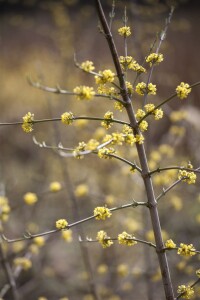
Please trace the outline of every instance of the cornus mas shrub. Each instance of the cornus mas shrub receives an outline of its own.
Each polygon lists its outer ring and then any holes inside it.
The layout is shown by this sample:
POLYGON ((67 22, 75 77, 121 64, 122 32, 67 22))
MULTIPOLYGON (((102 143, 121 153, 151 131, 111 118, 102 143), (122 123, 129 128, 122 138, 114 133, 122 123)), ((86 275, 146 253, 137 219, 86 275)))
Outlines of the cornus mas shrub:
MULTIPOLYGON (((90 60, 86 60, 80 63, 75 59, 76 66, 83 72, 94 79, 94 86, 78 85, 70 91, 58 87, 52 88, 44 85, 29 78, 29 82, 32 86, 45 91, 74 97, 78 106, 81 101, 89 106, 92 101, 109 101, 109 110, 105 110, 104 115, 96 116, 77 115, 69 108, 58 117, 46 119, 38 119, 33 112, 27 112, 19 122, 11 123, 0 123, 1 126, 20 125, 25 134, 31 134, 35 132, 40 123, 59 122, 65 127, 66 133, 76 122, 87 121, 92 131, 94 122, 99 124, 98 133, 93 134, 89 140, 81 140, 72 147, 64 146, 60 143, 56 146, 38 141, 33 135, 33 142, 46 151, 53 150, 60 156, 65 158, 77 159, 77 168, 81 168, 82 161, 93 155, 100 163, 104 160, 110 165, 110 160, 118 166, 124 165, 129 168, 125 170, 131 177, 133 184, 140 179, 141 197, 139 201, 123 199, 123 203, 112 200, 112 195, 108 195, 104 204, 96 199, 97 205, 92 208, 88 206, 88 215, 82 218, 78 211, 79 202, 76 201, 80 197, 86 197, 91 193, 86 184, 79 184, 70 194, 73 209, 64 212, 65 217, 57 218, 49 230, 34 233, 29 230, 24 234, 16 238, 10 238, 3 232, 12 210, 8 198, 1 196, 0 201, 2 227, 1 231, 1 257, 7 280, 0 293, 1 297, 6 298, 7 293, 11 289, 13 299, 21 299, 17 286, 18 277, 21 273, 30 271, 33 266, 32 259, 37 255, 53 236, 60 232, 64 240, 68 242, 72 241, 73 230, 78 232, 81 253, 81 257, 85 265, 89 279, 85 286, 89 286, 89 293, 82 299, 125 299, 122 292, 114 289, 104 291, 99 283, 98 276, 94 273, 90 259, 89 250, 95 243, 104 251, 109 251, 115 247, 123 253, 125 248, 129 256, 132 255, 135 267, 139 252, 137 248, 144 246, 144 273, 140 272, 139 279, 132 276, 123 289, 130 291, 134 285, 144 284, 148 286, 147 295, 150 299, 191 299, 198 296, 198 286, 200 275, 199 269, 192 269, 187 282, 172 280, 174 269, 173 263, 168 263, 168 258, 172 255, 191 259, 199 254, 198 245, 193 245, 190 240, 182 242, 175 234, 173 239, 164 232, 161 228, 159 205, 163 197, 174 191, 179 185, 192 187, 196 182, 200 168, 187 161, 182 165, 165 166, 165 161, 174 156, 174 149, 170 145, 162 144, 149 154, 147 150, 151 141, 151 132, 148 126, 162 126, 162 119, 165 115, 165 107, 169 102, 178 101, 181 107, 183 101, 188 101, 193 88, 197 87, 200 82, 192 84, 182 82, 174 88, 170 96, 163 100, 159 94, 159 101, 154 99, 160 89, 152 80, 152 73, 165 58, 160 49, 173 13, 172 8, 165 27, 145 58, 143 63, 139 63, 134 57, 129 55, 128 51, 129 39, 134 38, 134 30, 129 25, 125 9, 122 26, 115 33, 112 27, 112 23, 114 16, 114 3, 109 21, 106 17, 100 0, 94 1, 100 24, 100 32, 105 37, 112 59, 110 66, 97 71, 94 62, 90 60), (153 264, 159 268, 155 276, 161 279, 159 290, 153 293, 154 286, 148 276, 148 256, 146 250, 154 255, 153 264), (10 259, 7 253, 7 245, 20 243, 27 242, 26 251, 16 251, 17 255, 10 259), (145 211, 142 222, 145 234, 139 231, 132 212, 141 208, 145 211), (98 229, 94 236, 87 229, 87 237, 84 231, 84 226, 91 222, 95 222, 98 229), (117 34, 124 46, 124 53, 119 53, 114 38, 117 34), (128 233, 121 224, 124 212, 131 211, 127 220, 128 233), (157 195, 158 186, 167 186, 157 195), (151 224, 149 230, 149 226, 145 221, 147 213, 151 224), (109 226, 115 214, 119 217, 113 220, 114 225, 109 226), (70 222, 71 214, 76 221, 70 222), (118 221, 121 226, 114 227, 118 221), (122 116, 116 119, 115 115, 122 116), (162 155, 166 158, 163 162, 162 155)), ((34 206, 38 204, 38 194, 28 191, 24 196, 24 203, 28 206, 34 206)), ((47 193, 59 193, 64 188, 59 181, 50 182, 47 193)), ((129 272, 126 264, 119 264, 116 273, 121 275, 121 283, 129 272)), ((182 208, 182 200, 177 196, 170 201, 177 211, 182 208)), ((98 274, 107 274, 109 270, 109 264, 107 259, 108 266, 104 261, 98 268, 98 274)), ((184 112, 179 111, 169 116, 175 120, 184 119, 184 112)), ((178 267, 184 269, 187 261, 181 261, 178 267)), ((103 175, 107 181, 111 180, 109 172, 103 175)), ((127 181, 124 175, 120 180, 120 185, 127 181)), ((180 134, 181 129, 177 127, 172 129, 180 134)), ((164 213, 170 217, 170 208, 164 213)), ((130 299, 132 291, 126 297, 130 299)), ((44 296, 37 299, 46 299, 44 296)), ((67 174, 66 180, 70 181, 67 174)), ((48 209, 45 213, 48 217, 48 209)))

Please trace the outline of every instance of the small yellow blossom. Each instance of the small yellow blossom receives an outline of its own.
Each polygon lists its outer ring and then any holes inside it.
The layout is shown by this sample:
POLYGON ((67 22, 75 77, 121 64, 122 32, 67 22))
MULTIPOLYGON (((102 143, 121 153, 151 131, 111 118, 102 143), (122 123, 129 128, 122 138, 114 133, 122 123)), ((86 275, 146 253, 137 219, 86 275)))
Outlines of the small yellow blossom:
POLYGON ((118 235, 118 240, 119 244, 123 244, 129 246, 131 246, 137 244, 137 241, 134 240, 135 237, 133 235, 129 234, 128 233, 124 231, 123 233, 122 231, 122 233, 118 235))
POLYGON ((98 86, 97 91, 99 94, 104 95, 110 96, 111 98, 114 97, 118 96, 117 89, 116 91, 115 87, 109 87, 104 84, 102 84, 98 86))
POLYGON ((127 56, 123 57, 125 56, 120 56, 119 59, 119 61, 122 67, 122 69, 126 70, 127 69, 132 69, 134 61, 133 57, 131 56, 127 56))
POLYGON ((151 103, 147 104, 144 106, 144 107, 147 113, 153 112, 154 108, 155 110, 155 105, 151 103))
POLYGON ((38 198, 36 194, 34 193, 29 192, 27 193, 23 196, 23 198, 26 204, 31 205, 35 204, 38 200, 38 198))
POLYGON ((127 125, 123 125, 122 133, 123 132, 125 134, 132 134, 133 132, 131 127, 127 125))
POLYGON ((190 299, 192 298, 194 294, 194 290, 193 287, 189 286, 182 285, 178 286, 178 288, 177 293, 181 294, 181 298, 186 299, 190 299))
POLYGON ((87 60, 87 61, 82 62, 80 67, 82 67, 80 68, 86 72, 90 72, 94 70, 95 68, 92 61, 87 60))
POLYGON ((97 239, 104 249, 105 248, 110 247, 113 243, 113 241, 109 239, 111 238, 109 237, 108 237, 106 232, 102 230, 98 232, 97 235, 96 239, 97 239))
POLYGON ((182 256, 192 256, 196 255, 195 249, 196 250, 193 245, 194 244, 187 244, 181 243, 177 253, 182 256))
POLYGON ((95 149, 99 146, 99 142, 98 141, 94 139, 90 139, 87 143, 86 146, 86 150, 92 150, 90 151, 97 150, 95 149))
MULTIPOLYGON (((125 137, 125 143, 129 144, 129 145, 133 146, 135 142, 136 144, 137 140, 139 143, 139 139, 137 138, 135 138, 137 137, 133 135, 135 134, 127 134, 125 137)), ((139 138, 139 135, 138 136, 139 138)))
POLYGON ((84 119, 78 119, 77 121, 76 119, 75 125, 74 123, 75 127, 81 128, 85 128, 86 126, 89 122, 88 120, 84 119))
POLYGON ((153 111, 154 116, 155 120, 158 120, 162 118, 163 116, 163 110, 161 109, 157 109, 153 111))
POLYGON ((32 266, 32 262, 30 261, 31 260, 25 257, 18 257, 14 259, 14 264, 16 267, 19 266, 24 270, 27 270, 31 268, 32 266))
POLYGON ((111 70, 107 69, 108 70, 100 71, 98 74, 100 75, 96 75, 95 78, 96 84, 104 84, 109 82, 112 83, 114 81, 115 75, 111 70))
POLYGON ((73 152, 73 156, 78 159, 80 159, 84 158, 84 155, 80 153, 83 152, 86 150, 86 143, 84 142, 79 142, 79 145, 75 148, 73 152))
POLYGON ((147 130, 148 129, 148 125, 147 121, 143 120, 139 125, 139 127, 142 132, 147 130))
POLYGON ((115 101, 114 104, 114 109, 119 110, 121 113, 123 110, 124 106, 121 102, 117 101, 115 101))
POLYGON ((129 273, 129 269, 127 264, 119 264, 117 267, 117 273, 119 276, 126 277, 129 273))
POLYGON ((136 143, 141 144, 145 143, 144 142, 144 136, 140 134, 137 134, 135 135, 136 143))
POLYGON ((61 232, 61 237, 67 242, 72 242, 73 238, 72 237, 72 230, 68 229, 70 230, 65 230, 61 232))
POLYGON ((113 205, 115 202, 115 197, 112 195, 107 195, 105 198, 105 203, 109 205, 113 205))
POLYGON ((181 180, 188 183, 189 184, 194 184, 196 181, 196 177, 197 177, 195 173, 193 172, 189 172, 185 170, 179 170, 178 177, 178 179, 182 179, 181 180))
POLYGON ((119 35, 125 37, 127 37, 131 35, 131 30, 129 26, 125 26, 118 29, 118 31, 119 35))
POLYGON ((112 156, 110 156, 116 152, 114 148, 110 148, 104 147, 98 150, 98 154, 99 158, 110 159, 112 158, 112 156))
POLYGON ((151 83, 149 83, 147 87, 146 83, 142 82, 141 82, 139 83, 138 83, 135 90, 136 90, 137 94, 142 96, 146 94, 155 95, 156 95, 156 85, 155 85, 151 83))
POLYGON ((104 274, 108 272, 108 266, 106 264, 102 264, 98 266, 97 271, 99 274, 104 274))
POLYGON ((88 195, 89 189, 87 185, 85 184, 80 184, 76 187, 75 192, 75 196, 78 197, 83 197, 88 195))
POLYGON ((95 92, 93 88, 93 87, 84 86, 81 86, 74 88, 73 92, 78 95, 76 96, 78 100, 91 100, 95 94, 95 92))
POLYGON ((62 123, 68 125, 72 124, 73 120, 74 120, 74 116, 72 112, 66 112, 61 115, 61 119, 62 123))
POLYGON ((190 88, 189 84, 182 82, 181 81, 180 85, 178 85, 176 89, 177 97, 181 99, 187 98, 190 92, 191 92, 191 88, 190 88))
POLYGON ((39 247, 41 247, 45 245, 45 238, 41 236, 37 236, 39 237, 34 238, 33 242, 39 247))
POLYGON ((105 129, 109 129, 111 127, 113 118, 113 112, 109 111, 107 111, 104 116, 104 121, 101 122, 101 124, 105 129))
POLYGON ((56 221, 56 228, 59 229, 65 229, 68 225, 68 223, 66 219, 60 219, 56 221))
POLYGON ((131 69, 139 74, 141 73, 145 73, 146 71, 146 69, 140 65, 135 61, 134 61, 131 67, 131 69))
POLYGON ((34 114, 33 114, 30 112, 29 112, 23 117, 23 121, 22 128, 24 131, 24 132, 29 133, 33 131, 34 118, 34 114))
POLYGON ((125 84, 126 82, 126 86, 128 94, 132 95, 134 91, 133 86, 130 82, 126 81, 125 84))
POLYGON ((171 249, 172 249, 176 248, 176 244, 174 243, 172 239, 170 239, 165 242, 165 247, 171 249))
POLYGON ((157 64, 158 64, 163 61, 163 54, 159 53, 152 53, 146 58, 146 62, 150 64, 150 66, 157 64))
POLYGON ((106 207, 96 207, 94 210, 94 215, 96 220, 105 220, 106 218, 110 218, 110 217, 112 214, 108 208, 106 207))
POLYGON ((115 132, 113 132, 111 138, 112 136, 112 143, 113 145, 117 144, 118 145, 122 145, 122 143, 123 143, 125 139, 123 135, 123 133, 115 132))
POLYGON ((52 182, 51 182, 49 186, 50 191, 53 192, 57 192, 61 190, 62 188, 62 186, 60 182, 56 181, 52 182))
POLYGON ((138 109, 136 113, 136 118, 139 119, 143 118, 145 115, 145 111, 141 109, 138 109))
POLYGON ((7 221, 9 217, 10 209, 8 198, 3 196, 0 196, 0 220, 4 222, 6 222, 7 221))

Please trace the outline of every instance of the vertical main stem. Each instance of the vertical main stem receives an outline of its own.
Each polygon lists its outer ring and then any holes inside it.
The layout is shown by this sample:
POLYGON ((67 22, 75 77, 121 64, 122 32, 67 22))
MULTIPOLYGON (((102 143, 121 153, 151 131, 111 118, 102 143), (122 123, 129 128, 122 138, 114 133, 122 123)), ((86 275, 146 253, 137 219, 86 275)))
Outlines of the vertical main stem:
MULTIPOLYGON (((164 246, 162 236, 159 216, 152 183, 151 177, 149 174, 148 162, 147 161, 145 149, 143 144, 136 143, 139 160, 141 165, 143 179, 147 197, 153 230, 155 238, 156 248, 160 267, 162 278, 165 294, 167 300, 175 300, 173 290, 167 258, 166 254, 164 250, 164 246)), ((133 107, 131 101, 127 92, 126 85, 123 73, 119 62, 119 58, 115 44, 109 27, 102 8, 100 0, 95 0, 97 10, 98 14, 104 33, 106 37, 115 67, 121 90, 121 95, 125 103, 126 110, 130 121, 130 126, 132 127, 134 134, 140 134, 140 132, 135 115, 133 107)))

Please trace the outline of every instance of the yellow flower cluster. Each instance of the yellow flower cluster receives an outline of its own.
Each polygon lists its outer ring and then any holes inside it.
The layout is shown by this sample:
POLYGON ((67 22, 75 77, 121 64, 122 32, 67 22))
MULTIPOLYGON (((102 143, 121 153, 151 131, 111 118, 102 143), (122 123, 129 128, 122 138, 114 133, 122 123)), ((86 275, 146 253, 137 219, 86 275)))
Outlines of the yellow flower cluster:
POLYGON ((199 279, 200 277, 200 269, 198 269, 197 271, 196 269, 196 274, 199 279))
POLYGON ((130 145, 132 146, 135 142, 137 142, 136 136, 134 136, 133 132, 131 127, 127 125, 124 125, 122 131, 125 135, 125 142, 130 145))
POLYGON ((27 193, 23 196, 23 198, 26 204, 31 205, 35 204, 38 200, 38 198, 36 194, 34 193, 29 192, 27 193))
POLYGON ((80 67, 82 67, 80 68, 86 72, 92 72, 95 68, 92 61, 87 60, 87 61, 82 62, 80 67))
POLYGON ((37 236, 39 237, 34 238, 33 242, 35 242, 33 243, 39 247, 41 247, 45 245, 45 238, 41 236, 37 236))
POLYGON ((139 125, 139 127, 142 132, 147 130, 148 129, 148 125, 147 121, 143 120, 139 125))
POLYGON ((110 155, 114 154, 116 152, 114 148, 110 148, 104 147, 98 150, 98 154, 99 158, 110 159, 113 157, 109 155, 112 154, 110 155))
POLYGON ((146 62, 150 64, 151 67, 153 64, 158 64, 163 61, 163 54, 159 53, 152 53, 147 57, 146 58, 146 62))
POLYGON ((73 92, 78 96, 76 96, 78 100, 91 100, 95 94, 95 92, 93 88, 94 87, 83 86, 79 86, 75 88, 74 88, 73 92))
POLYGON ((196 176, 197 177, 195 173, 194 172, 190 172, 185 170, 179 170, 178 175, 178 179, 182 179, 181 180, 188 183, 189 184, 195 184, 196 180, 196 176))
POLYGON ((27 270, 31 268, 32 266, 32 262, 30 261, 31 260, 25 257, 18 257, 14 259, 14 264, 16 267, 19 266, 24 270, 27 270))
POLYGON ((72 235, 72 230, 68 229, 70 230, 65 230, 61 232, 61 237, 67 242, 71 242, 73 240, 72 235))
POLYGON ((83 197, 88 195, 89 189, 87 185, 85 184, 80 184, 76 187, 75 192, 75 196, 78 197, 83 197))
POLYGON ((10 209, 8 198, 3 196, 0 196, 0 220, 5 222, 7 221, 9 217, 10 209))
POLYGON ((94 215, 96 220, 105 220, 105 219, 110 217, 112 214, 108 208, 106 207, 96 207, 94 210, 94 215))
POLYGON ((128 94, 132 95, 134 91, 133 86, 130 82, 126 81, 125 84, 126 82, 126 86, 128 94))
POLYGON ((128 70, 126 69, 132 70, 138 73, 142 73, 146 72, 146 69, 140 65, 134 60, 132 56, 120 56, 119 59, 121 66, 123 70, 128 70))
POLYGON ((34 116, 35 115, 30 112, 29 112, 23 117, 23 121, 22 128, 24 131, 24 132, 29 133, 33 131, 34 116))
POLYGON ((105 69, 107 70, 101 71, 98 73, 99 74, 95 76, 96 85, 97 84, 104 84, 109 82, 112 83, 114 81, 115 75, 110 69, 105 69))
POLYGON ((49 186, 49 190, 52 192, 57 192, 61 190, 62 188, 62 186, 60 182, 56 181, 52 182, 51 182, 49 186))
POLYGON ((122 143, 123 143, 125 139, 123 133, 115 132, 113 132, 111 136, 112 140, 112 144, 122 145, 122 143))
POLYGON ((176 244, 174 243, 172 239, 170 239, 165 242, 165 247, 171 249, 172 249, 176 248, 176 244))
POLYGON ((56 221, 56 228, 59 229, 65 229, 67 227, 68 223, 66 219, 60 219, 56 221))
POLYGON ((61 115, 61 119, 62 123, 68 125, 72 124, 73 120, 74 120, 74 116, 72 112, 66 112, 61 115))
POLYGON ((102 230, 98 232, 97 235, 96 239, 97 239, 102 246, 103 248, 107 248, 111 246, 113 243, 113 241, 109 239, 111 238, 109 237, 108 237, 106 232, 102 230))
POLYGON ((137 93, 137 94, 142 96, 146 94, 155 95, 156 95, 156 91, 157 91, 156 85, 155 85, 151 83, 148 84, 148 87, 146 83, 142 82, 141 82, 139 83, 138 83, 135 90, 137 93))
POLYGON ((154 115, 154 119, 157 120, 161 119, 163 116, 163 110, 161 108, 155 109, 155 105, 151 103, 144 105, 144 107, 145 111, 141 109, 138 109, 136 113, 136 118, 139 119, 143 118, 147 112, 148 113, 150 113, 154 115), (146 113, 145 112, 146 110, 146 113))
POLYGON ((86 150, 92 150, 90 151, 97 150, 95 149, 99 146, 99 142, 95 139, 91 139, 87 142, 86 146, 86 150))
POLYGON ((131 30, 129 26, 125 26, 118 29, 118 31, 119 35, 125 37, 127 37, 131 35, 131 30))
POLYGON ((101 122, 101 124, 105 129, 109 129, 111 127, 113 118, 113 112, 109 111, 107 111, 104 116, 104 121, 101 122))
POLYGON ((122 231, 122 233, 118 235, 118 240, 119 244, 123 244, 129 246, 131 246, 137 244, 137 241, 134 240, 135 237, 133 235, 129 234, 128 233, 124 231, 123 233, 122 231))
POLYGON ((181 298, 186 299, 190 299, 192 298, 194 294, 194 290, 193 287, 189 286, 182 285, 178 286, 178 288, 177 293, 181 294, 181 298))
POLYGON ((187 244, 181 243, 179 248, 178 249, 177 253, 182 256, 186 256, 187 257, 196 255, 195 249, 196 250, 193 245, 194 244, 187 244))
POLYGON ((88 145, 84 142, 79 142, 79 145, 75 148, 73 152, 73 156, 78 159, 80 159, 84 158, 84 155, 80 153, 86 150, 86 145, 88 145))
POLYGON ((97 92, 101 95, 106 95, 112 97, 114 97, 118 95, 116 89, 113 87, 109 87, 104 84, 102 84, 98 86, 97 92))
POLYGON ((136 140, 134 141, 139 144, 143 144, 144 142, 144 136, 141 134, 136 134, 135 137, 136 140))
POLYGON ((190 88, 189 84, 182 82, 181 81, 180 85, 178 85, 176 89, 177 97, 181 99, 187 98, 190 92, 191 92, 191 88, 190 88))

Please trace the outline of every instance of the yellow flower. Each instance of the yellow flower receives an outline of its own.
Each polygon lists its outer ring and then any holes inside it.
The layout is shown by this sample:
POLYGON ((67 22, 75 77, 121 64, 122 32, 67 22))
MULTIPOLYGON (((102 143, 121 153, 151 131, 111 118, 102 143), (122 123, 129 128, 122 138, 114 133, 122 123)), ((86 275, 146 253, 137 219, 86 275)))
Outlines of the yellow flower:
POLYGON ((116 152, 114 148, 110 148, 104 147, 98 150, 98 154, 99 158, 110 159, 113 157, 109 155, 112 154, 110 155, 114 154, 116 152))
POLYGON ((19 266, 24 270, 27 270, 31 268, 32 266, 32 262, 30 261, 31 260, 25 257, 18 257, 14 259, 14 264, 16 267, 19 266))
POLYGON ((70 230, 65 230, 61 232, 61 235, 63 239, 67 242, 71 242, 73 240, 72 235, 72 230, 68 229, 70 230))
POLYGON ((66 112, 61 115, 61 119, 62 123, 68 125, 72 124, 73 120, 74 120, 74 116, 72 112, 66 112))
POLYGON ((150 103, 148 105, 147 103, 144 107, 147 113, 149 113, 153 111, 155 107, 155 105, 150 103))
POLYGON ((113 118, 113 112, 109 111, 107 111, 104 116, 104 121, 101 122, 101 124, 105 129, 109 129, 111 127, 113 118))
POLYGON ((0 196, 0 220, 4 222, 6 222, 8 220, 10 211, 11 210, 9 205, 8 198, 3 196, 0 196))
POLYGON ((196 255, 195 249, 196 250, 193 245, 194 244, 187 244, 181 243, 177 253, 182 256, 192 256, 196 255))
POLYGON ((144 136, 140 134, 136 134, 135 137, 137 143, 139 144, 143 144, 144 142, 144 136))
POLYGON ((83 197, 88 195, 89 189, 87 185, 85 184, 80 184, 76 187, 75 192, 76 197, 83 197))
POLYGON ((84 158, 84 155, 80 153, 83 152, 86 150, 86 143, 84 142, 79 142, 79 145, 75 148, 73 152, 73 156, 78 159, 80 159, 84 158))
POLYGON ((115 109, 120 111, 121 113, 123 110, 124 106, 121 102, 117 101, 114 102, 114 107, 115 109))
POLYGON ((199 279, 200 277, 200 269, 198 269, 197 271, 196 269, 196 274, 199 279))
POLYGON ((105 220, 106 218, 110 218, 110 217, 112 214, 108 208, 106 207, 96 207, 94 210, 94 215, 96 220, 105 220))
POLYGON ((68 225, 68 223, 66 219, 60 219, 56 221, 56 228, 59 229, 65 229, 68 225))
POLYGON ((24 132, 29 133, 33 131, 34 116, 35 115, 30 112, 29 112, 23 117, 23 121, 22 128, 24 131, 24 132))
POLYGON ((133 86, 130 82, 126 81, 125 84, 126 82, 126 86, 128 94, 131 94, 129 95, 133 94, 134 91, 133 86))
POLYGON ((33 240, 35 244, 39 247, 41 247, 45 245, 45 241, 44 237, 40 236, 37 237, 33 239, 35 240, 33 240))
POLYGON ((178 177, 178 179, 182 179, 181 180, 188 183, 189 184, 194 184, 196 181, 196 177, 197 177, 195 173, 193 172, 189 172, 185 170, 179 170, 178 177))
POLYGON ((122 233, 118 235, 118 240, 119 244, 122 244, 130 246, 137 244, 137 241, 134 240, 135 237, 133 235, 129 234, 128 233, 124 231, 123 233, 122 231, 122 233))
POLYGON ((107 69, 108 70, 101 71, 98 73, 99 74, 95 76, 96 85, 97 84, 104 84, 108 82, 112 83, 114 80, 115 75, 111 70, 107 69))
POLYGON ((111 98, 117 96, 118 94, 115 88, 113 87, 109 87, 104 84, 102 84, 98 86, 97 91, 99 94, 104 95, 110 96, 111 98))
POLYGON ((176 248, 176 244, 174 243, 172 239, 170 239, 165 242, 165 247, 168 248, 172 249, 176 248))
POLYGON ((35 204, 38 200, 38 198, 36 194, 34 193, 29 192, 27 193, 23 196, 23 198, 26 204, 31 205, 35 204))
POLYGON ((146 62, 150 64, 150 66, 157 64, 158 64, 163 61, 163 54, 159 53, 152 53, 146 58, 146 62))
POLYGON ((129 26, 125 26, 118 29, 118 31, 119 35, 125 37, 127 37, 131 35, 131 30, 129 26))
POLYGON ((113 243, 113 241, 109 239, 111 238, 109 237, 108 237, 106 232, 102 230, 98 232, 97 235, 96 239, 97 239, 104 249, 105 248, 110 247, 113 243))
POLYGON ((156 85, 154 85, 151 83, 149 83, 147 87, 146 83, 142 82, 140 83, 138 83, 135 90, 136 90, 137 94, 138 94, 142 96, 146 94, 148 94, 155 95, 156 93, 156 85))
POLYGON ((123 141, 125 140, 123 134, 118 132, 113 132, 111 137, 112 139, 112 143, 113 145, 117 144, 118 145, 122 145, 123 141))
POLYGON ((54 181, 55 182, 51 182, 49 186, 50 191, 53 192, 57 192, 61 190, 62 188, 62 186, 60 182, 54 181))
POLYGON ((145 111, 141 109, 138 109, 136 113, 136 118, 139 119, 143 118, 145 115, 145 111))
POLYGON ((194 294, 194 290, 193 287, 182 285, 178 286, 178 288, 177 293, 181 294, 181 298, 186 299, 190 299, 192 298, 194 294))
POLYGON ((181 99, 187 98, 187 97, 191 91, 191 87, 190 89, 189 84, 182 82, 181 81, 180 85, 178 85, 176 89, 177 97, 181 99))
POLYGON ((84 86, 80 86, 75 88, 74 89, 73 91, 76 95, 77 93, 77 99, 80 100, 91 100, 95 94, 95 92, 93 88, 93 87, 84 86))
POLYGON ((153 111, 154 116, 155 120, 158 120, 162 118, 163 116, 163 110, 161 109, 157 109, 153 111))
POLYGON ((148 125, 147 121, 143 120, 139 125, 139 127, 142 132, 147 130, 148 129, 148 125))
POLYGON ((92 150, 90 151, 97 150, 95 149, 99 146, 99 142, 98 141, 94 139, 90 139, 87 143, 86 148, 86 150, 92 150))
POLYGON ((81 66, 80 66, 82 70, 84 70, 86 72, 90 72, 94 70, 95 68, 92 61, 87 60, 87 61, 81 63, 81 66))

